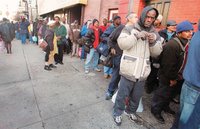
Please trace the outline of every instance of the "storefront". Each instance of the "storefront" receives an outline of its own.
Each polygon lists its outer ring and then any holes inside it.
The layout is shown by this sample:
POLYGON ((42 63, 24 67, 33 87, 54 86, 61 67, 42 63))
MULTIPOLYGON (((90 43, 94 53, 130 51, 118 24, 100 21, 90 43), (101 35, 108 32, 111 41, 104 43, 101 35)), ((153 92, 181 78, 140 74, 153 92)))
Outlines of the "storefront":
POLYGON ((45 17, 49 17, 51 20, 54 16, 65 17, 66 17, 68 22, 68 23, 72 23, 74 20, 78 20, 80 24, 83 22, 83 15, 82 15, 84 10, 84 6, 87 4, 87 0, 54 0, 38 0, 38 11, 40 16, 45 17))

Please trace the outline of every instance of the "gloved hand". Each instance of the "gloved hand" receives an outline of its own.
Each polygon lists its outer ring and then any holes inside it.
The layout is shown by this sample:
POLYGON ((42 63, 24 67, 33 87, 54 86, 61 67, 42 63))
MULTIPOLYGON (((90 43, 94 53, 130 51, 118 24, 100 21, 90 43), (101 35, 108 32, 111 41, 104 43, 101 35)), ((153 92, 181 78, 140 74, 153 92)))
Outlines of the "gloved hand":
POLYGON ((149 43, 154 43, 156 40, 156 34, 152 33, 148 33, 147 36, 147 40, 148 38, 149 43))
POLYGON ((149 34, 145 31, 142 31, 137 34, 136 35, 137 39, 139 39, 146 40, 148 35, 149 34))

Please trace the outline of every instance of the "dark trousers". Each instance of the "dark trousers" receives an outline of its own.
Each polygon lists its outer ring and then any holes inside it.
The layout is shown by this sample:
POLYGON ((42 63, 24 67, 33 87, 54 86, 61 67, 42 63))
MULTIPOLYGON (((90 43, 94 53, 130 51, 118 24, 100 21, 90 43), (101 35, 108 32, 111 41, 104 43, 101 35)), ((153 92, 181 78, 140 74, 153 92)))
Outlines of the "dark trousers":
POLYGON ((63 62, 63 52, 64 44, 59 44, 58 47, 58 63, 63 62))
POLYGON ((50 51, 50 47, 48 45, 45 50, 46 53, 45 58, 45 62, 48 62, 49 58, 50 51))
POLYGON ((120 85, 116 98, 113 115, 116 116, 120 116, 123 112, 125 109, 127 113, 133 114, 136 113, 137 107, 138 109, 140 99, 142 96, 143 91, 144 87, 144 82, 134 82, 129 80, 122 76, 121 75, 120 85), (128 96, 129 100, 129 102, 126 108, 126 110, 125 108, 125 100, 128 96))
POLYGON ((120 65, 121 55, 116 55, 118 56, 114 56, 113 59, 113 72, 111 80, 108 87, 108 91, 111 95, 112 94, 116 91, 117 88, 118 90, 118 84, 120 80, 120 73, 119 75, 120 65))
POLYGON ((161 83, 159 83, 159 86, 155 92, 153 98, 151 107, 151 111, 154 113, 161 113, 164 109, 169 107, 170 102, 173 97, 173 95, 176 89, 173 87, 168 86, 170 85, 165 85, 161 83))
POLYGON ((152 63, 151 64, 151 71, 146 81, 145 82, 145 88, 148 93, 150 93, 155 90, 158 86, 159 85, 158 76, 158 71, 159 69, 154 67, 152 63))

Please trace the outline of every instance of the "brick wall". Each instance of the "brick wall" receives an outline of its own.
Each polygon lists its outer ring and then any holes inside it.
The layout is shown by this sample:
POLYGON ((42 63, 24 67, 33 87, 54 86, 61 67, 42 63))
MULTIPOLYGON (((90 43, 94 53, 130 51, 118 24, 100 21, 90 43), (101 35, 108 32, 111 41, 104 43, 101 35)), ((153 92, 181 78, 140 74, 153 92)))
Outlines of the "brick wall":
POLYGON ((95 18, 99 20, 100 22, 101 25, 102 23, 103 18, 108 18, 109 9, 111 9, 118 8, 119 6, 119 0, 88 0, 88 4, 85 7, 84 22, 88 20, 89 19, 93 19, 95 18))
POLYGON ((145 5, 143 0, 133 0, 133 5, 129 5, 129 1, 131 0, 120 0, 119 5, 120 3, 119 8, 119 14, 122 18, 122 23, 125 23, 126 21, 125 16, 126 18, 127 13, 129 12, 129 8, 133 10, 131 11, 134 12, 138 14, 138 16, 139 16, 141 12, 145 5))
POLYGON ((122 19, 122 23, 125 23, 126 21, 125 17, 126 17, 128 10, 129 5, 127 4, 129 4, 129 0, 119 0, 119 15, 120 15, 122 19))
POLYGON ((99 19, 100 11, 101 0, 88 0, 88 4, 85 6, 84 21, 85 22, 90 19, 95 19, 93 18, 99 19))
POLYGON ((107 18, 108 20, 109 10, 110 9, 116 9, 117 8, 118 10, 119 6, 119 0, 102 0, 102 2, 100 14, 99 21, 100 19, 100 24, 102 24, 102 22, 103 18, 107 18))
MULTIPOLYGON (((198 19, 200 19, 200 0, 172 0, 171 3, 169 11, 168 19, 172 19, 179 23, 180 22, 184 20, 189 20, 193 22, 198 22, 198 19)), ((197 25, 195 25, 195 30, 197 30, 197 25)))

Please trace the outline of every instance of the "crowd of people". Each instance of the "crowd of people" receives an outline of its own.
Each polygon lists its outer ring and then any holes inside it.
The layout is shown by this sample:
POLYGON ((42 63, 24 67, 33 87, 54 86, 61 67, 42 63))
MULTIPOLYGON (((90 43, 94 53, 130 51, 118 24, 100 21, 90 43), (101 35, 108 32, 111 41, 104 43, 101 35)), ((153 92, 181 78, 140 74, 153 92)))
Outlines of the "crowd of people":
MULTIPOLYGON (((194 32, 193 23, 187 20, 181 22, 177 24, 175 20, 169 20, 164 28, 161 24, 163 15, 159 15, 158 10, 147 5, 143 10, 139 18, 135 12, 128 13, 126 17, 127 21, 125 25, 121 24, 121 16, 114 16, 111 22, 104 18, 102 27, 97 19, 89 20, 81 27, 76 19, 72 24, 67 24, 66 19, 55 16, 52 21, 47 18, 41 19, 35 22, 29 22, 23 16, 20 22, 15 23, 16 38, 21 40, 24 45, 28 34, 30 43, 34 43, 39 44, 44 41, 48 44, 43 50, 46 52, 44 70, 52 70, 52 68, 56 68, 56 64, 64 65, 63 58, 64 52, 71 53, 72 58, 76 56, 85 61, 84 66, 85 74, 89 74, 92 70, 100 72, 99 64, 103 64, 104 78, 111 78, 109 85, 105 94, 105 99, 110 100, 116 92, 117 93, 115 103, 113 109, 113 118, 115 123, 120 126, 122 122, 122 114, 125 113, 131 121, 135 122, 139 121, 136 111, 139 105, 144 90, 149 94, 153 92, 153 96, 151 106, 151 113, 161 124, 166 123, 161 113, 164 112, 176 116, 172 129, 198 129, 200 126, 200 110, 199 106, 200 102, 200 61, 198 57, 200 54, 200 46, 199 42, 200 32, 200 24, 197 32, 194 32), (168 105, 173 101, 180 104, 180 109, 177 113, 168 105)), ((0 30, 1 36, 7 47, 7 52, 11 54, 11 42, 14 37, 12 29, 13 25, 4 19, 0 30)))

